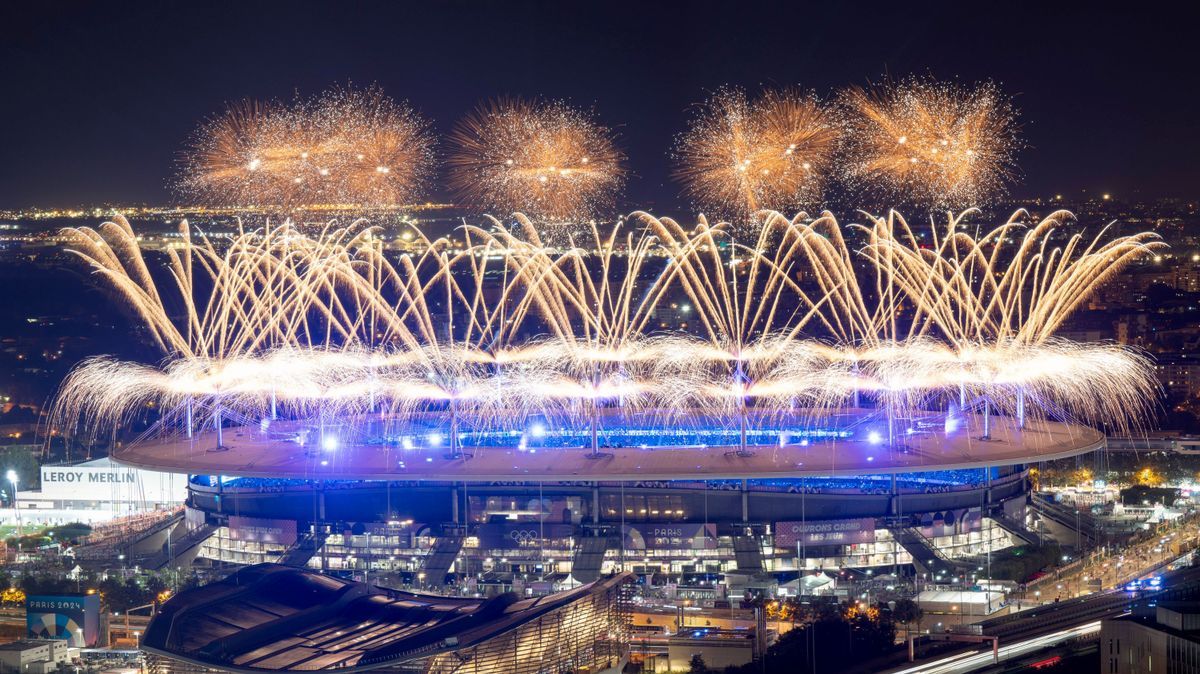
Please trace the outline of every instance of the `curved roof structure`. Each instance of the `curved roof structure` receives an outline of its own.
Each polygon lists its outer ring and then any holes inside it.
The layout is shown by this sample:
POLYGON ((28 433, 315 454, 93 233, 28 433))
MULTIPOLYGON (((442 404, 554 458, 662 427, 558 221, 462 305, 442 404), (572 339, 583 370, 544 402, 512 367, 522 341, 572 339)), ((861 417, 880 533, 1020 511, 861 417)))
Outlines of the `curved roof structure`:
POLYGON ((870 474, 977 468, 1018 464, 1073 456, 1100 449, 1106 440, 1101 432, 1079 424, 1031 419, 1022 427, 1013 417, 965 414, 954 429, 944 428, 942 423, 905 425, 890 444, 886 439, 887 422, 863 414, 851 433, 784 443, 750 446, 751 453, 736 453, 737 447, 711 444, 605 447, 598 458, 581 447, 532 448, 516 443, 478 448, 464 447, 465 456, 451 457, 444 448, 430 447, 407 449, 400 446, 342 439, 328 447, 319 441, 298 442, 295 437, 312 429, 296 421, 276 421, 269 428, 246 426, 223 430, 223 448, 217 452, 215 433, 198 433, 191 438, 170 437, 133 443, 116 450, 112 456, 119 463, 146 469, 194 474, 309 479, 350 479, 456 481, 743 479, 870 474))
POLYGON ((477 646, 572 604, 609 592, 627 579, 625 575, 613 576, 564 592, 524 600, 511 593, 489 598, 459 598, 404 592, 334 578, 315 572, 273 564, 263 564, 242 569, 222 581, 182 592, 167 602, 148 628, 141 646, 150 653, 208 668, 245 673, 335 670, 349 672, 392 666, 477 646))

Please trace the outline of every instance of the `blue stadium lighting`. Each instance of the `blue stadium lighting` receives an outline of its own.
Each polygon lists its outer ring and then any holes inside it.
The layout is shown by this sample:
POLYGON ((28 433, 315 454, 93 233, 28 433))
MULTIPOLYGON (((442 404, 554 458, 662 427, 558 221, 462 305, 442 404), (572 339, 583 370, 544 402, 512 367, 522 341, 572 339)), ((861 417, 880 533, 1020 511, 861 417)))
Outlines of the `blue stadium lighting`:
POLYGON ((338 440, 336 436, 323 436, 321 444, 322 449, 328 452, 336 451, 338 447, 338 440))
POLYGON ((949 435, 958 431, 960 421, 956 415, 948 414, 945 419, 944 426, 944 434, 949 435))
POLYGON ((436 447, 440 446, 443 440, 442 433, 435 431, 429 433, 426 438, 428 443, 431 447, 436 447))
POLYGON ((881 443, 883 439, 881 435, 878 431, 870 431, 868 434, 868 441, 870 444, 877 445, 881 443))
POLYGON ((529 431, 530 435, 534 438, 542 438, 546 436, 547 430, 544 424, 536 422, 530 426, 529 431))
POLYGON ((415 449, 415 444, 412 438, 408 436, 404 436, 401 441, 401 445, 403 449, 407 450, 411 450, 415 449))

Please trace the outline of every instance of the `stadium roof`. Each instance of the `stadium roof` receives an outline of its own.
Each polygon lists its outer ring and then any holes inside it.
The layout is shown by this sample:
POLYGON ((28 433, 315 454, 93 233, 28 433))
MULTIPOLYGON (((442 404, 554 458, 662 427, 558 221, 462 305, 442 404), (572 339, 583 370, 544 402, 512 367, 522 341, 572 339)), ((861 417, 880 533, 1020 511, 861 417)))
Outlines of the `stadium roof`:
POLYGON ((554 610, 623 582, 625 576, 614 576, 558 594, 522 599, 511 593, 489 598, 459 598, 404 592, 329 577, 316 572, 272 564, 262 564, 240 570, 220 582, 182 592, 167 602, 148 628, 141 646, 150 653, 225 671, 244 672, 338 670, 342 672, 359 671, 398 664, 476 645, 512 630, 554 610))
POLYGON ((984 440, 982 416, 967 414, 961 428, 946 434, 940 428, 899 435, 893 448, 880 437, 887 424, 876 424, 880 431, 851 438, 779 445, 752 446, 752 456, 736 455, 736 447, 709 446, 637 447, 607 447, 600 458, 590 458, 582 448, 529 451, 516 446, 465 449, 472 457, 449 457, 444 449, 404 449, 377 444, 343 443, 332 452, 286 439, 304 427, 300 422, 282 421, 273 423, 268 433, 253 425, 225 430, 222 451, 213 451, 216 441, 214 433, 199 433, 193 438, 160 438, 132 443, 113 452, 118 463, 150 470, 196 474, 277 478, 454 481, 713 479, 773 478, 891 473, 980 468, 1058 459, 1094 451, 1104 446, 1105 436, 1097 430, 1077 424, 1032 419, 1022 428, 1009 416, 993 416, 989 421, 990 436, 984 440))

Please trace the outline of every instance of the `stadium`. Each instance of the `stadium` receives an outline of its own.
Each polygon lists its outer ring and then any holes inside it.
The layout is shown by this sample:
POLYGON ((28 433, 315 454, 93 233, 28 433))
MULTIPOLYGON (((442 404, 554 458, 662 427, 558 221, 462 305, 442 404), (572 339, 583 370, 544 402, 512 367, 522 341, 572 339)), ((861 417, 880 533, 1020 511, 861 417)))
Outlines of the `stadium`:
POLYGON ((746 452, 727 445, 731 431, 690 432, 687 445, 620 446, 615 438, 630 431, 605 432, 601 456, 595 457, 576 433, 539 432, 538 447, 464 442, 460 457, 435 447, 383 449, 379 441, 308 452, 295 439, 301 431, 294 422, 225 430, 226 451, 212 452, 213 433, 184 442, 139 444, 117 455, 121 462, 189 471, 189 503, 216 531, 207 545, 212 558, 239 564, 285 559, 328 571, 395 575, 416 586, 450 583, 511 588, 533 579, 543 585, 586 582, 620 569, 688 585, 720 578, 748 587, 792 577, 800 570, 874 569, 881 573, 915 565, 925 572, 953 569, 1029 535, 1024 529, 1030 446, 1047 459, 1095 450, 1104 440, 1095 430, 1046 422, 1024 430, 994 419, 991 440, 979 440, 977 423, 968 423, 950 442, 943 430, 906 432, 904 449, 890 453, 870 432, 872 413, 844 414, 850 426, 813 440, 796 430, 787 444, 753 444, 746 452), (552 446, 576 440, 575 447, 552 446))
POLYGON ((54 412, 58 426, 80 433, 105 434, 154 409, 152 430, 112 451, 114 461, 134 468, 189 474, 186 521, 205 535, 200 554, 211 562, 242 565, 275 562, 367 580, 389 575, 412 587, 454 586, 464 593, 544 594, 624 571, 714 602, 744 591, 772 591, 849 569, 879 574, 970 574, 993 552, 1032 539, 1025 523, 1030 464, 1102 449, 1106 430, 1135 428, 1150 408, 1156 385, 1148 358, 1121 345, 1072 343, 1053 337, 1060 324, 1104 279, 1158 245, 1149 234, 1086 242, 1077 234, 1054 246, 1061 213, 1029 226, 1013 220, 973 239, 953 217, 944 230, 915 234, 895 213, 846 233, 829 217, 768 215, 754 245, 738 245, 722 225, 686 229, 670 220, 635 213, 619 232, 567 250, 542 246, 530 221, 518 218, 519 227, 464 228, 460 239, 425 240, 419 251, 389 252, 373 229, 325 229, 313 236, 289 225, 242 234, 222 251, 188 238, 166 258, 170 281, 158 283, 127 222, 76 232, 77 252, 121 293, 170 357, 161 367, 99 359, 83 363, 65 382, 54 412))

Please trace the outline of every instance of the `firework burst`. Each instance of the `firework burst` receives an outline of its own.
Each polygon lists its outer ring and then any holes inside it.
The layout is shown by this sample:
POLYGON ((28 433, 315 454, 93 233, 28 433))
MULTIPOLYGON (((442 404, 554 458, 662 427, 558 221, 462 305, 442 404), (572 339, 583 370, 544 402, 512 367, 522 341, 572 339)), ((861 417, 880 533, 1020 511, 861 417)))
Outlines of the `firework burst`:
POLYGON ((480 106, 457 125, 451 136, 455 149, 449 158, 451 184, 461 200, 475 207, 495 210, 507 214, 519 210, 543 224, 576 222, 597 216, 612 204, 625 179, 624 155, 617 149, 612 132, 597 124, 585 113, 559 102, 512 100, 494 101, 480 106))
POLYGON ((712 216, 744 222, 763 209, 782 211, 810 207, 820 201, 842 132, 838 116, 814 96, 795 89, 769 90, 751 101, 744 91, 729 88, 718 91, 702 109, 687 131, 677 138, 674 155, 677 165, 675 174, 688 196, 712 216))
POLYGON ((411 203, 420 197, 432 173, 435 141, 428 122, 405 104, 392 101, 377 86, 361 90, 333 89, 312 100, 298 100, 290 104, 248 102, 236 105, 196 131, 183 157, 177 187, 181 193, 206 203, 230 207, 263 206, 291 209, 317 205, 382 207, 411 203))
POLYGON ((1020 145, 1017 135, 1016 112, 994 84, 988 83, 972 88, 929 80, 913 79, 868 89, 851 88, 841 97, 848 111, 847 158, 842 168, 847 183, 880 190, 890 197, 904 198, 930 207, 956 209, 983 205, 998 196, 1015 171, 1014 156, 1020 145))
POLYGON ((1066 212, 1026 226, 1019 216, 976 238, 962 231, 960 216, 933 230, 931 249, 895 213, 861 227, 870 242, 855 256, 832 215, 787 217, 771 211, 756 246, 724 245, 724 228, 701 221, 695 229, 637 212, 622 231, 603 237, 593 226, 592 249, 550 250, 539 242, 533 221, 518 215, 519 229, 465 227, 466 249, 455 252, 445 239, 425 240, 426 253, 394 259, 384 256, 369 227, 327 228, 317 237, 286 226, 241 233, 223 250, 187 236, 166 256, 170 282, 158 284, 128 222, 67 231, 78 254, 129 302, 172 358, 161 368, 101 359, 84 363, 65 381, 52 417, 56 428, 111 429, 151 404, 190 432, 201 418, 247 420, 280 413, 297 418, 353 416, 379 412, 400 425, 415 415, 441 415, 478 428, 519 427, 535 416, 593 430, 610 411, 680 424, 717 417, 736 417, 744 446, 750 424, 804 416, 827 417, 869 395, 889 420, 939 409, 991 409, 1021 418, 1066 417, 1128 429, 1148 418, 1156 386, 1149 359, 1120 346, 1070 343, 1052 337, 1060 322, 1114 273, 1163 245, 1149 234, 1087 240, 1078 235, 1056 242, 1066 212), (696 333, 656 329, 652 323, 661 303, 682 295, 693 306, 696 333), (742 259, 735 271, 724 254, 742 259), (182 316, 166 307, 183 301, 182 316))

